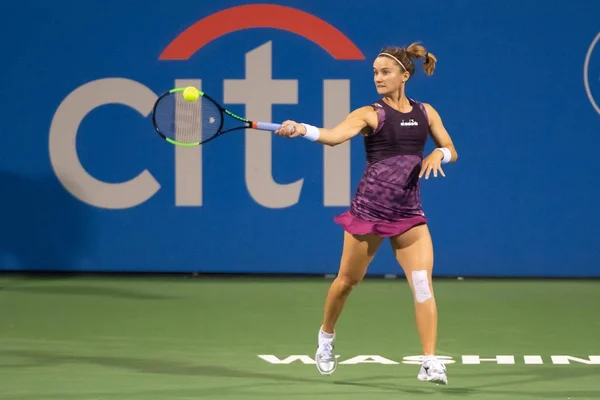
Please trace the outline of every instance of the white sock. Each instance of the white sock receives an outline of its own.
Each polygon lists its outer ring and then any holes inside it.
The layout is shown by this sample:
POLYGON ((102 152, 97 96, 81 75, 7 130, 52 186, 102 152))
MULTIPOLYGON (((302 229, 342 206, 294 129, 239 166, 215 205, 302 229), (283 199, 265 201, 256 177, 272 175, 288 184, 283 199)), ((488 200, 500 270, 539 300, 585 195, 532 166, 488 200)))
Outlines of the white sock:
POLYGON ((319 331, 319 344, 323 343, 324 342, 332 342, 335 336, 335 331, 333 334, 324 332, 321 328, 319 331))
POLYGON ((437 357, 434 355, 427 355, 423 357, 423 361, 432 360, 437 360, 437 357))

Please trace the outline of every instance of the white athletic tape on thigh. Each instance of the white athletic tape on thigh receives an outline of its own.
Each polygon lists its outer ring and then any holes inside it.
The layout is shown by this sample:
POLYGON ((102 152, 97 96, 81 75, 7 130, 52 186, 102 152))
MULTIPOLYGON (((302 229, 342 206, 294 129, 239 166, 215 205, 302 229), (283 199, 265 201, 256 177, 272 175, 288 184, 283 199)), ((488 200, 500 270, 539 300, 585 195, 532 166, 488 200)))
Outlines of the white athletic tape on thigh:
POLYGON ((432 297, 431 291, 430 291, 427 271, 423 270, 413 271, 412 276, 413 288, 416 300, 418 303, 422 303, 426 301, 432 297))

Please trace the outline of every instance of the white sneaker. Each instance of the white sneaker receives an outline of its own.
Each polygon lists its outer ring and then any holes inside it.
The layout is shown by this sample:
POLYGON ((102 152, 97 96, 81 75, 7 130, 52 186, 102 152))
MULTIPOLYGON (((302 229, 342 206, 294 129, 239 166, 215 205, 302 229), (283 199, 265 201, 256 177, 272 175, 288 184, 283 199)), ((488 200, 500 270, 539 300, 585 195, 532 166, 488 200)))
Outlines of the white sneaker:
POLYGON ((418 380, 434 383, 448 385, 448 379, 446 373, 446 366, 435 357, 426 357, 422 363, 418 375, 418 380))
POLYGON ((331 375, 335 370, 337 365, 337 361, 334 352, 334 338, 329 339, 322 336, 320 330, 318 340, 318 345, 315 357, 315 360, 317 368, 322 375, 331 375))

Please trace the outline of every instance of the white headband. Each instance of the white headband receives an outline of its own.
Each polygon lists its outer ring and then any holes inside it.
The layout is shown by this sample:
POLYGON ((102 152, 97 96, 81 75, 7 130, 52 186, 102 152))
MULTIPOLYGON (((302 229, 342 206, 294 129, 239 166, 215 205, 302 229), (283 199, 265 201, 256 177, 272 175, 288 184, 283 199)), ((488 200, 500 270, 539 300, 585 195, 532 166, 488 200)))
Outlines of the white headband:
POLYGON ((396 61, 407 71, 407 68, 401 63, 399 59, 398 59, 394 56, 391 54, 382 52, 382 53, 379 54, 379 56, 381 55, 385 55, 390 57, 394 59, 396 61))

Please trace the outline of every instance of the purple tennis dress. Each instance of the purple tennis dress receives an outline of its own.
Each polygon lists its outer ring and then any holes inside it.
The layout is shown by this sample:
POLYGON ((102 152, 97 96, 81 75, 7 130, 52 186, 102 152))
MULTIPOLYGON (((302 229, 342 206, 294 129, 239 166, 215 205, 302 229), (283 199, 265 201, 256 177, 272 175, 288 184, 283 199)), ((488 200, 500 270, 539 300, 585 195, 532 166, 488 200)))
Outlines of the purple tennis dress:
POLYGON ((372 234, 382 237, 392 237, 403 233, 415 226, 428 223, 421 206, 419 176, 424 149, 429 131, 428 119, 424 105, 409 99, 413 111, 406 113, 399 112, 380 100, 373 105, 378 112, 378 126, 374 132, 364 137, 367 161, 367 166, 353 198, 349 210, 342 214, 335 216, 334 221, 343 227, 348 233, 361 235, 372 234))

